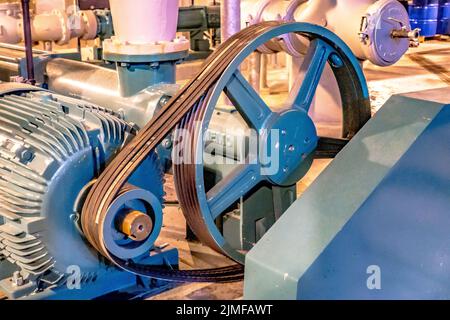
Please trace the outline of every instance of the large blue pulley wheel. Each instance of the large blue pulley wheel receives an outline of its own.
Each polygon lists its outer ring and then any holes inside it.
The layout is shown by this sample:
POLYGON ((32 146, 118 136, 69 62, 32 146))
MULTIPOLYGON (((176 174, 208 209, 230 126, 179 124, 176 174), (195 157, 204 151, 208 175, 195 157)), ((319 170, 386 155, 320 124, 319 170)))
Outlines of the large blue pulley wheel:
POLYGON ((233 248, 226 240, 216 222, 219 217, 226 213, 226 209, 239 201, 244 196, 254 191, 257 186, 263 183, 275 186, 287 186, 295 184, 308 172, 314 158, 334 155, 370 119, 370 106, 367 85, 359 62, 345 43, 330 31, 320 26, 304 23, 289 23, 276 26, 256 37, 241 51, 235 57, 216 83, 179 126, 178 132, 187 131, 191 133, 186 137, 177 136, 175 140, 192 153, 191 161, 176 164, 174 170, 177 192, 184 213, 191 229, 202 242, 223 253, 239 263, 244 263, 246 252, 233 248), (283 41, 287 34, 295 34, 306 39, 310 44, 299 71, 303 74, 303 82, 295 84, 290 92, 284 108, 276 110, 267 104, 245 78, 240 67, 244 60, 269 40, 283 41), (248 152, 245 163, 239 164, 213 187, 206 187, 204 173, 205 163, 204 158, 205 146, 204 135, 223 92, 249 126, 257 132, 257 149, 248 152), (338 139, 318 136, 315 124, 308 114, 310 108, 326 64, 330 65, 338 82, 343 109, 342 137, 338 139), (267 163, 267 155, 274 159, 276 163, 267 163))

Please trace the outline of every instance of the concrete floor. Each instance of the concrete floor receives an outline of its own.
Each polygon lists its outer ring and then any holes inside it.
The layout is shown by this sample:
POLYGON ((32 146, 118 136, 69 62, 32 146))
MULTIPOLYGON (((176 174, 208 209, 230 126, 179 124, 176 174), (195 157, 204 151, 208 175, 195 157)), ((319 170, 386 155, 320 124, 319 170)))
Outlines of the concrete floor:
POLYGON ((442 41, 432 40, 422 44, 417 48, 411 48, 405 56, 397 63, 394 66, 382 68, 366 62, 364 66, 364 71, 367 79, 370 92, 373 111, 378 111, 391 95, 396 94, 442 88, 450 86, 450 41, 442 41))
MULTIPOLYGON (((364 68, 371 96, 371 101, 373 113, 379 110, 391 95, 395 94, 446 87, 450 86, 450 42, 432 40, 423 44, 418 48, 412 48, 396 65, 388 67, 378 67, 368 62, 364 63, 364 68)), ((180 208, 171 206, 165 209, 165 227, 160 241, 168 241, 175 244, 180 250, 181 268, 203 268, 227 265, 233 262, 199 243, 184 241, 185 223, 180 208)), ((150 300, 160 300, 183 299, 187 300, 230 299, 241 299, 243 294, 243 281, 229 284, 182 284, 173 289, 150 298, 150 300)), ((299 195, 307 188, 330 162, 330 160, 316 160, 307 176, 298 183, 298 189, 299 195)), ((167 192, 169 200, 176 200, 175 192, 168 176, 167 192)), ((277 99, 274 95, 265 99, 277 99)))

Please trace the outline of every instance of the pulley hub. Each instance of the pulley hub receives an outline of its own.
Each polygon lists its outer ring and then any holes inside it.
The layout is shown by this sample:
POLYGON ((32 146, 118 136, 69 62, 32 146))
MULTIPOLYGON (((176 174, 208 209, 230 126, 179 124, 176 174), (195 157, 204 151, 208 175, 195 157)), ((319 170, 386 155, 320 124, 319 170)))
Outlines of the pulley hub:
POLYGON ((261 142, 263 148, 260 160, 263 172, 273 184, 286 186, 294 184, 304 176, 309 169, 312 163, 309 156, 316 149, 318 138, 315 126, 312 120, 305 111, 297 109, 295 110, 290 110, 274 115, 269 121, 267 130, 263 130, 261 142))
POLYGON ((149 252, 153 246, 155 241, 159 235, 162 225, 162 207, 159 199, 149 191, 137 188, 131 185, 127 184, 121 190, 118 196, 109 207, 104 221, 100 229, 103 234, 103 244, 110 253, 123 259, 130 259, 137 258, 149 252))
POLYGON ((153 222, 150 216, 140 211, 136 210, 126 210, 121 217, 120 216, 117 223, 118 227, 118 230, 128 236, 131 240, 136 241, 142 241, 146 239, 151 233, 153 229, 153 222))

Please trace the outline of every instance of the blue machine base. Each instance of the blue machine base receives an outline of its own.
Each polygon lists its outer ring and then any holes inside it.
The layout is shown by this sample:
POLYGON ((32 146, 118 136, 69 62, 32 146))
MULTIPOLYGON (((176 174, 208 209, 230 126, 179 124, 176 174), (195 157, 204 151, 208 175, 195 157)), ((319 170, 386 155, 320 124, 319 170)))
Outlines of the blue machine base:
POLYGON ((374 191, 303 276, 299 290, 299 299, 450 299, 450 106, 446 106, 437 116, 374 191), (367 281, 371 274, 366 272, 369 266, 379 267, 379 288, 368 289, 367 281))
MULTIPOLYGON (((74 300, 111 299, 115 300, 119 297, 126 299, 141 297, 148 297, 169 289, 173 288, 175 284, 173 282, 137 276, 129 272, 124 271, 112 266, 107 267, 103 264, 96 273, 94 278, 80 281, 78 288, 68 286, 64 284, 56 286, 23 298, 26 300, 74 300)), ((167 247, 156 253, 152 252, 149 257, 142 260, 141 263, 149 265, 159 265, 170 264, 174 269, 178 265, 179 259, 177 248, 167 247)))
POLYGON ((450 299, 450 104, 450 88, 439 89, 393 96, 353 139, 253 248, 246 256, 244 294, 245 299, 450 299))

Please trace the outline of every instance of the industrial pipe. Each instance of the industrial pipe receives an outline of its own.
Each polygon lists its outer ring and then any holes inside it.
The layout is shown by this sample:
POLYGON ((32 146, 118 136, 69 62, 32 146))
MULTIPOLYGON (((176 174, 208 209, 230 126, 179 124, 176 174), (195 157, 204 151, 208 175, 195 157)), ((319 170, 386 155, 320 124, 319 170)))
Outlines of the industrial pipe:
POLYGON ((210 6, 194 6, 180 7, 178 15, 178 31, 182 32, 200 30, 207 28, 208 29, 219 29, 221 21, 220 9, 220 5, 212 5, 210 6))
POLYGON ((118 71, 95 65, 67 59, 57 58, 49 61, 46 65, 46 74, 48 81, 48 88, 52 91, 67 96, 82 99, 98 105, 105 106, 110 110, 122 115, 130 122, 142 127, 152 118, 158 107, 162 96, 166 95, 170 96, 175 94, 179 88, 176 84, 159 84, 140 92, 133 96, 127 97, 121 96, 119 88, 119 80, 118 71))
MULTIPOLYGON (((52 1, 39 2, 39 9, 34 16, 30 17, 31 21, 31 30, 34 41, 50 42, 54 41, 63 44, 73 38, 78 37, 86 40, 93 39, 98 36, 104 39, 110 37, 113 32, 112 27, 113 22, 108 10, 85 10, 67 14, 65 13, 65 9, 61 7, 56 7, 52 9, 52 1)), ((210 6, 198 6, 180 7, 178 11, 178 18, 177 31, 181 32, 220 28, 220 5, 212 5, 210 6)), ((2 31, 0 34, 0 43, 17 44, 24 40, 23 33, 19 28, 21 11, 19 3, 0 3, 0 24, 2 31)), ((170 16, 171 26, 171 33, 173 36, 173 21, 176 21, 176 16, 171 9, 169 13, 164 12, 159 12, 158 16, 164 16, 163 14, 170 16)), ((163 25, 156 24, 158 29, 154 29, 155 23, 149 30, 153 29, 156 35, 159 29, 163 29, 163 25)), ((160 21, 153 16, 143 21, 160 21)), ((140 34, 142 30, 146 30, 149 28, 142 28, 135 34, 140 34)), ((155 7, 152 3, 152 12, 155 11, 155 7)), ((122 7, 121 8, 119 12, 123 12, 122 7)))
MULTIPOLYGON (((97 38, 98 21, 94 11, 78 11, 68 14, 61 10, 54 10, 50 12, 29 16, 29 11, 23 10, 22 15, 27 15, 26 21, 30 21, 29 26, 30 31, 33 41, 54 41, 60 44, 66 44, 73 38, 82 38, 88 40, 97 38)), ((21 11, 17 3, 0 4, 0 26, 2 30, 0 37, 0 42, 4 43, 15 44, 22 42, 27 36, 27 31, 23 28, 29 28, 22 22, 21 11)), ((21 2, 29 6, 29 0, 21 2)))
POLYGON ((185 37, 177 37, 178 0, 131 0, 127 1, 119 0, 110 0, 111 12, 115 31, 115 35, 103 42, 103 60, 116 63, 118 73, 120 93, 122 97, 131 97, 146 88, 159 83, 175 83, 176 71, 176 63, 187 56, 190 43, 185 37))
POLYGON ((141 44, 145 44, 163 41, 171 41, 176 38, 178 14, 178 0, 130 0, 126 1, 120 0, 110 0, 111 12, 113 20, 116 41, 122 43, 141 44))
POLYGON ((222 42, 226 41, 230 37, 241 30, 241 0, 221 0, 221 36, 222 42))
MULTIPOLYGON (((402 29, 409 32, 410 28, 408 13, 397 0, 296 0, 292 1, 278 0, 244 0, 243 5, 243 24, 247 23, 252 24, 264 21, 276 20, 306 22, 316 24, 327 28, 342 38, 360 60, 369 60, 376 65, 385 66, 391 65, 399 60, 409 48, 409 39, 405 36, 399 37, 397 30, 402 29), (393 30, 395 36, 390 36, 393 30)), ((295 36, 283 37, 284 41, 272 41, 263 47, 274 52, 285 51, 294 56, 303 56, 306 46, 295 36)), ((416 33, 412 32, 407 35, 412 38, 416 33)))

